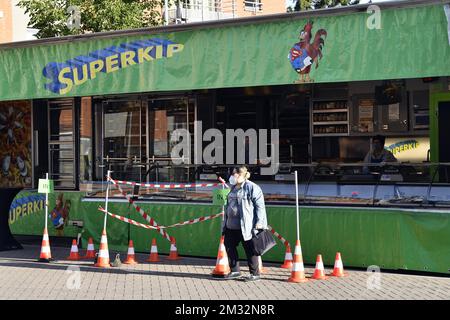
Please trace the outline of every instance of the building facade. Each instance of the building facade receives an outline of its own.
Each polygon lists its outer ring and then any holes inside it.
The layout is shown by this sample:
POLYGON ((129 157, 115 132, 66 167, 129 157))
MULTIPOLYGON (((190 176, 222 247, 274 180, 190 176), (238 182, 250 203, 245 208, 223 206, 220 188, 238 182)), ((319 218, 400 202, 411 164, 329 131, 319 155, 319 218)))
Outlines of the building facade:
POLYGON ((286 7, 284 1, 280 0, 180 0, 178 4, 169 9, 169 24, 196 22, 216 20, 266 15, 286 12, 286 7))
POLYGON ((29 17, 22 8, 17 6, 19 0, 2 0, 0 3, 0 43, 3 43, 19 41, 24 41, 34 39, 35 30, 28 28, 29 17))
POLYGON ((12 25, 13 27, 12 6, 12 2, 10 1, 1 1, 0 4, 0 43, 9 42, 11 42, 13 38, 13 30, 12 25))

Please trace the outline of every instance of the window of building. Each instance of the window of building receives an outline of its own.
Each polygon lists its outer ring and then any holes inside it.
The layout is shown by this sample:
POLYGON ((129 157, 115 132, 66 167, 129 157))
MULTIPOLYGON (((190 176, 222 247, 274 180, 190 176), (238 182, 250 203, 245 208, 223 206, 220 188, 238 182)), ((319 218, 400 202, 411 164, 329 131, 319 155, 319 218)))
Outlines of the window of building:
POLYGON ((244 0, 244 7, 245 11, 254 11, 254 12, 258 11, 262 11, 262 0, 244 0))

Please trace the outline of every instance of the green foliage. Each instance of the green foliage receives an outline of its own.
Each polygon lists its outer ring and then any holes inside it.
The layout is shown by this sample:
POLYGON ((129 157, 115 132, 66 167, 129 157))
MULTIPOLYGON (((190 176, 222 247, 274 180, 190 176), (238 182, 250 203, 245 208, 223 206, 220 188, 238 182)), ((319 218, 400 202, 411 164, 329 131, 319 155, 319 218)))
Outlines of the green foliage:
POLYGON ((327 8, 334 7, 340 5, 342 6, 359 4, 360 0, 356 0, 350 1, 352 0, 296 0, 294 7, 290 7, 291 10, 296 11, 301 11, 314 9, 327 8))
POLYGON ((308 10, 312 8, 312 1, 310 0, 297 0, 294 7, 294 11, 299 11, 308 10))
POLYGON ((44 38, 107 31, 139 28, 153 26, 162 24, 162 18, 159 9, 163 7, 162 0, 20 0, 18 6, 25 9, 30 16, 29 27, 38 29, 37 38, 44 38), (67 10, 71 6, 77 6, 79 10, 80 26, 74 28, 70 28, 70 22, 75 15, 67 10))

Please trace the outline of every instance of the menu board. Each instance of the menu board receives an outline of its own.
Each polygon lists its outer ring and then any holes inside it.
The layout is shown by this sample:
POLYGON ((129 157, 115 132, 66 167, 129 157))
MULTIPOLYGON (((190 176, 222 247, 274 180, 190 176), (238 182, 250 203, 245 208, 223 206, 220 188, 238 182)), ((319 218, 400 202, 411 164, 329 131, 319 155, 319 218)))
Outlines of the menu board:
POLYGON ((373 132, 374 130, 373 122, 374 114, 374 108, 375 100, 371 99, 361 99, 363 100, 359 100, 358 111, 358 131, 362 133, 367 132, 373 132))
POLYGON ((31 130, 31 101, 11 101, 9 102, 0 102, 0 160, 1 164, 0 175, 0 188, 12 188, 31 187, 32 181, 31 130))
POLYGON ((390 104, 388 107, 388 113, 389 121, 396 121, 400 120, 400 104, 398 103, 394 104, 390 104))

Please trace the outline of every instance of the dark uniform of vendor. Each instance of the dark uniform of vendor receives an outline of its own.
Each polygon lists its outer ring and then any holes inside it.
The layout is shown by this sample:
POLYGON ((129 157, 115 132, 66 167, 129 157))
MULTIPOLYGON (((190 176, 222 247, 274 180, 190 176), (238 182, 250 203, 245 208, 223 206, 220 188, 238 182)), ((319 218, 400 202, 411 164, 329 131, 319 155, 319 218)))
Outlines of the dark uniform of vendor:
POLYGON ((389 151, 385 149, 384 150, 385 142, 385 137, 380 135, 378 135, 372 138, 372 147, 371 151, 368 152, 364 159, 364 163, 378 163, 393 162, 397 162, 397 160, 393 154, 389 151))

